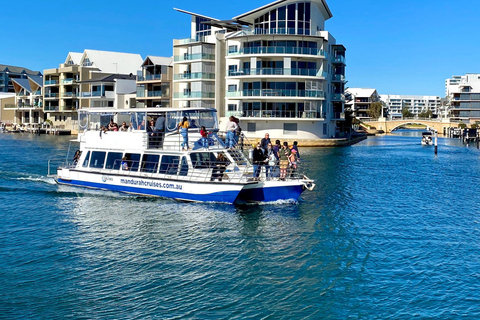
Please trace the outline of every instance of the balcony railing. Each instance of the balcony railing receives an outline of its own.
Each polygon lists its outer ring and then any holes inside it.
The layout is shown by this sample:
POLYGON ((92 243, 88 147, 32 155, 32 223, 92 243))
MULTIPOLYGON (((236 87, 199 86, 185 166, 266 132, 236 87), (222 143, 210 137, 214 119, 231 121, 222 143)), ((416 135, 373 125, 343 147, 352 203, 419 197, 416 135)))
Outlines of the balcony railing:
POLYGON ((295 90, 273 89, 255 89, 253 90, 247 90, 228 92, 226 94, 227 97, 266 97, 264 96, 273 97, 300 97, 321 98, 325 98, 325 92, 316 90, 295 90))
POLYGON ((344 101, 345 99, 345 95, 343 94, 335 94, 333 95, 332 96, 332 101, 344 101))
POLYGON ((322 77, 326 79, 327 73, 316 69, 295 69, 273 68, 260 68, 256 69, 243 69, 236 71, 229 71, 227 76, 240 76, 273 75, 278 75, 299 76, 307 76, 322 77))
POLYGON ((345 64, 346 60, 344 56, 337 56, 333 58, 333 62, 336 63, 341 63, 345 64))
POLYGON ((33 92, 33 95, 41 96, 42 95, 42 91, 40 90, 36 90, 38 91, 33 92))
POLYGON ((175 74, 174 76, 174 80, 178 80, 195 79, 215 79, 215 74, 213 73, 203 73, 199 72, 197 73, 191 73, 175 74))
POLYGON ((249 117, 272 118, 307 118, 309 119, 322 118, 321 113, 316 111, 293 111, 263 110, 245 110, 240 112, 242 117, 249 117))
POLYGON ((197 54, 183 54, 185 55, 174 56, 174 61, 181 61, 200 60, 215 60, 215 54, 199 53, 197 54))
POLYGON ((262 47, 242 48, 238 51, 228 52, 228 56, 239 55, 266 54, 284 54, 282 55, 289 54, 306 55, 321 56, 326 57, 327 53, 323 50, 315 48, 295 47, 279 47, 274 46, 270 47, 262 47))
POLYGON ((59 81, 57 80, 45 80, 45 85, 55 85, 59 83, 59 81))
POLYGON ((148 91, 147 93, 147 97, 162 97, 163 95, 162 96, 162 91, 148 91))
POLYGON ((162 78, 162 74, 151 74, 153 75, 139 76, 137 77, 137 81, 144 81, 161 80, 162 78))
POLYGON ((59 111, 59 107, 57 106, 44 106, 44 111, 59 111))
POLYGON ((78 97, 78 93, 72 92, 64 92, 63 94, 62 92, 62 97, 68 97, 72 98, 74 97, 78 97))
POLYGON ((86 98, 95 97, 101 97, 105 95, 105 94, 100 91, 95 91, 91 92, 82 92, 80 93, 80 97, 86 98))
POLYGON ((252 28, 248 29, 245 29, 240 31, 236 34, 237 36, 248 35, 273 35, 277 34, 282 35, 319 35, 319 33, 312 31, 309 29, 304 29, 298 28, 300 29, 290 28, 272 28, 268 29, 258 28, 252 28))
POLYGON ((345 76, 340 74, 337 74, 333 75, 333 76, 332 80, 336 81, 340 81, 342 82, 346 80, 345 76))
POLYGON ((45 98, 57 98, 59 97, 59 93, 45 93, 45 98))
POLYGON ((61 80, 61 84, 73 84, 73 80, 74 82, 73 78, 69 78, 61 80))
POLYGON ((175 93, 174 94, 174 98, 197 98, 215 98, 215 93, 211 92, 200 92, 182 93, 177 92, 175 93))
POLYGON ((203 36, 197 36, 196 38, 192 38, 180 39, 174 41, 178 43, 179 44, 188 44, 198 42, 203 42, 205 41, 205 37, 203 36))

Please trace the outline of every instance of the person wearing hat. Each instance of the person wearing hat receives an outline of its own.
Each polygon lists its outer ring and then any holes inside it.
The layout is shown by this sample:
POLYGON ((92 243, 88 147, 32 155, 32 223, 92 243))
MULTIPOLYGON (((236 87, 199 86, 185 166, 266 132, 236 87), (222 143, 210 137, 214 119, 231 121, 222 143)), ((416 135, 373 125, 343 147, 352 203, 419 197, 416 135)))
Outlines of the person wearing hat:
POLYGON ((288 158, 289 158, 290 178, 291 177, 293 177, 297 168, 297 150, 293 149, 292 149, 290 154, 288 158))

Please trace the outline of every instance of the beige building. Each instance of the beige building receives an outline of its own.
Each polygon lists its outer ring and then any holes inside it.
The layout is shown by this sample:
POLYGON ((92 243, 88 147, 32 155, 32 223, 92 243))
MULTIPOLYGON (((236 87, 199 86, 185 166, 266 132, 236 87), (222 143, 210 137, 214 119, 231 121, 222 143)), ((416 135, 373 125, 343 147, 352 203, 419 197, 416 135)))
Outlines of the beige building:
POLYGON ((172 98, 171 91, 173 68, 172 63, 174 59, 166 57, 147 56, 142 65, 142 70, 137 74, 136 108, 153 107, 170 107, 172 98))
POLYGON ((15 101, 14 105, 9 106, 8 109, 14 111, 13 123, 25 125, 34 125, 38 124, 40 125, 44 122, 43 101, 42 91, 43 87, 43 76, 27 76, 27 79, 12 79, 12 82, 15 93, 15 101))
MULTIPOLYGON (((139 54, 134 54, 93 50, 87 50, 82 53, 70 52, 63 63, 57 68, 44 70, 44 111, 54 126, 71 130, 76 128, 78 118, 77 110, 82 108, 95 107, 118 107, 117 103, 121 101, 126 104, 124 98, 119 99, 115 93, 116 81, 110 82, 114 79, 105 79, 113 75, 128 75, 129 79, 122 79, 131 82, 144 61, 139 54)), ((133 79, 133 86, 130 90, 134 97, 135 83, 133 79)))
POLYGON ((13 93, 6 93, 0 92, 0 122, 3 127, 4 123, 6 125, 10 125, 14 122, 13 121, 15 114, 15 110, 14 112, 13 108, 15 105, 15 94, 13 93))

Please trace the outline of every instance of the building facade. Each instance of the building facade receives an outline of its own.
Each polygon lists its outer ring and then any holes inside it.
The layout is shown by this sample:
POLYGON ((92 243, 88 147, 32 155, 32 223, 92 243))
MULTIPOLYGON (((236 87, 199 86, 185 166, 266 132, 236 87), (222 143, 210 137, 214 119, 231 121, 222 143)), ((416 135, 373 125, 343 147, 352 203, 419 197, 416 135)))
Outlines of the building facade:
POLYGON ((147 56, 142 65, 140 71, 137 76, 136 108, 153 107, 170 107, 172 96, 171 92, 173 69, 173 58, 151 56, 147 56))
POLYGON ((450 117, 456 119, 460 120, 466 123, 474 123, 480 120, 480 74, 468 74, 460 76, 460 81, 454 85, 450 85, 447 89, 449 92, 449 109, 450 117))
POLYGON ((345 108, 349 110, 352 114, 352 116, 360 120, 365 119, 369 119, 371 118, 368 111, 371 107, 372 103, 380 101, 380 97, 376 90, 377 89, 363 88, 348 88, 345 92, 346 100, 345 104, 345 108))
POLYGON ((12 80, 15 79, 27 79, 28 76, 42 76, 41 72, 37 71, 33 71, 26 68, 0 64, 0 92, 15 92, 12 80))
POLYGON ((45 119, 43 109, 43 76, 35 76, 29 75, 26 80, 22 78, 12 79, 12 81, 15 93, 15 103, 8 108, 14 111, 13 123, 25 125, 42 124, 45 119))
POLYGON ((390 119, 398 119, 402 118, 402 109, 407 108, 416 118, 420 114, 425 112, 430 111, 434 117, 440 116, 442 106, 441 102, 441 98, 437 96, 428 96, 406 95, 380 95, 381 99, 386 105, 388 110, 388 114, 390 119))
POLYGON ((287 0, 274 2, 235 17, 231 20, 224 21, 178 9, 176 10, 192 15, 191 38, 174 41, 173 84, 174 88, 173 103, 174 107, 216 107, 223 122, 230 116, 238 117, 244 132, 250 138, 262 138, 267 131, 271 136, 291 140, 302 140, 305 145, 316 140, 344 136, 345 119, 344 112, 345 66, 345 47, 339 44, 325 28, 325 21, 333 16, 324 0, 298 1, 287 0))

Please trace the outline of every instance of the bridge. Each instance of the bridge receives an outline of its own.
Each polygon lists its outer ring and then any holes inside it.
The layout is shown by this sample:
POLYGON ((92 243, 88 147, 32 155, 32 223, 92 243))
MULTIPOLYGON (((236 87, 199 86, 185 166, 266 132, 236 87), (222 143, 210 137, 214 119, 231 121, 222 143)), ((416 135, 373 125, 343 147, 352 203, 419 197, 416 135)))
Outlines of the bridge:
POLYGON ((391 120, 387 120, 386 118, 380 118, 376 120, 362 120, 368 130, 385 131, 383 132, 389 133, 395 130, 408 125, 423 125, 429 128, 435 129, 439 134, 443 134, 444 128, 453 127, 459 127, 459 121, 452 121, 448 118, 438 119, 410 118, 391 120))

